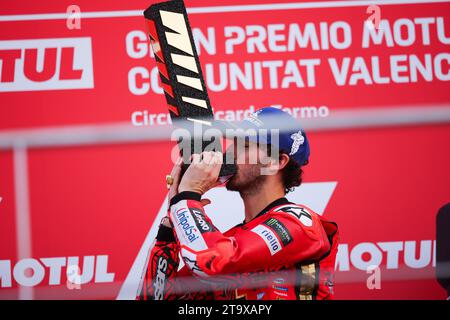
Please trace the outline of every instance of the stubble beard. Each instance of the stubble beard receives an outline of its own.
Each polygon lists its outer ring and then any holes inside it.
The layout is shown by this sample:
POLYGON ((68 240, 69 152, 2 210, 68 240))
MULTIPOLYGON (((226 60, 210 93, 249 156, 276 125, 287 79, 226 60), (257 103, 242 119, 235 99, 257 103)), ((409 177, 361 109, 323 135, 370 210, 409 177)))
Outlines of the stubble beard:
POLYGON ((237 174, 228 181, 226 185, 226 189, 230 191, 238 191, 241 195, 246 194, 251 194, 258 193, 260 189, 262 184, 266 181, 266 175, 261 175, 261 166, 255 165, 250 168, 244 171, 238 170, 237 174))

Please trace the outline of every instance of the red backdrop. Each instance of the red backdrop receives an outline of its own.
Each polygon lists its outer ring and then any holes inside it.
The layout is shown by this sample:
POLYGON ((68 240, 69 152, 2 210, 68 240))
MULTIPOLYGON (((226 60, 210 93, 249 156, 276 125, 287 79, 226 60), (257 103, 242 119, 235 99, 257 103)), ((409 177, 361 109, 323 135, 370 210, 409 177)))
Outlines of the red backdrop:
MULTIPOLYGON (((274 105, 289 109, 305 122, 311 117, 329 117, 337 110, 380 109, 432 106, 446 108, 450 102, 449 87, 450 3, 381 4, 380 40, 364 27, 367 5, 349 6, 349 0, 332 6, 330 2, 270 1, 271 6, 241 7, 245 4, 268 5, 262 0, 192 1, 185 2, 196 39, 201 39, 200 58, 216 115, 230 119, 240 116, 238 110, 274 105), (296 5, 288 10, 279 4, 296 5), (254 44, 256 35, 263 40, 254 44)), ((0 298, 117 298, 129 274, 139 272, 132 268, 166 195, 164 176, 170 169, 171 141, 151 143, 32 149, 26 153, 28 187, 30 240, 24 242, 19 220, 18 176, 13 173, 21 158, 11 150, 0 150, 0 298), (86 282, 80 290, 69 290, 66 285, 66 270, 71 261, 68 257, 79 257, 86 282), (31 287, 19 288, 27 279, 31 287), (34 267, 34 276, 25 270, 34 267)), ((310 133, 312 155, 305 174, 305 183, 336 182, 323 214, 340 225, 341 239, 337 269, 336 299, 439 299, 446 296, 434 278, 435 215, 440 207, 449 201, 450 125, 441 124, 401 127, 340 130, 310 133), (382 288, 368 289, 366 281, 369 275, 364 268, 366 262, 380 264, 382 288)), ((0 9, 0 127, 2 133, 17 129, 91 124, 121 123, 143 125, 143 113, 149 114, 147 126, 165 125, 166 107, 155 77, 155 63, 149 52, 144 20, 138 13, 152 3, 143 0, 97 2, 78 0, 82 13, 97 13, 92 17, 81 18, 81 29, 68 29, 65 18, 45 14, 65 14, 70 1, 23 1, 3 5, 0 9)))

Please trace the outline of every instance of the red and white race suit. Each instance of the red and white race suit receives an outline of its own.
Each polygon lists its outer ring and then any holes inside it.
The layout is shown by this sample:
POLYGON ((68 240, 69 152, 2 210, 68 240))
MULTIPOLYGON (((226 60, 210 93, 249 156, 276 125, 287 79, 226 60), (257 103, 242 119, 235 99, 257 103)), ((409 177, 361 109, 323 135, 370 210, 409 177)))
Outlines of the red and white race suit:
POLYGON ((240 299, 263 300, 286 299, 333 299, 333 276, 338 243, 338 229, 336 224, 328 221, 305 206, 291 203, 285 198, 280 198, 272 203, 250 222, 239 224, 223 234, 216 228, 206 214, 200 200, 201 195, 191 192, 182 192, 172 199, 169 214, 173 229, 161 224, 155 244, 151 251, 148 265, 139 294, 137 299, 240 299), (178 271, 180 255, 186 265, 178 271))

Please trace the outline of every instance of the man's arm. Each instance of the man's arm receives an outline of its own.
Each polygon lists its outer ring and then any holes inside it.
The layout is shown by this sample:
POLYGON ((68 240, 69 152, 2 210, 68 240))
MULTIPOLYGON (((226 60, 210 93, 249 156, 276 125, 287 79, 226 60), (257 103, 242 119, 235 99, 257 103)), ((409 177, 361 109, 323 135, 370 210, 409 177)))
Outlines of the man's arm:
MULTIPOLYGON (((195 300, 208 299, 212 298, 212 290, 207 284, 201 283, 193 277, 191 272, 185 267, 178 271, 179 265, 179 257, 180 247, 172 226, 168 217, 164 217, 161 222, 155 242, 151 250, 144 275, 136 298, 143 300, 155 300, 166 299, 170 300, 179 299, 195 300)), ((170 201, 178 192, 178 186, 180 181, 182 160, 180 157, 175 164, 171 172, 171 177, 173 177, 173 182, 169 189, 168 197, 170 207, 170 201)))
POLYGON ((267 268, 275 268, 285 266, 304 261, 319 259, 330 250, 330 244, 318 216, 312 213, 307 220, 285 211, 274 212, 266 215, 266 219, 262 220, 260 224, 253 226, 247 230, 243 230, 232 237, 225 236, 214 226, 206 214, 200 201, 201 194, 193 192, 186 191, 178 194, 171 200, 170 217, 180 244, 181 256, 186 264, 196 276, 205 277, 223 274, 250 272, 267 268))
POLYGON ((170 227, 166 217, 162 221, 160 225, 155 244, 151 251, 146 271, 144 277, 142 287, 137 297, 138 300, 152 300, 175 299, 176 295, 174 294, 175 288, 175 280, 179 264, 179 251, 180 249, 173 233, 173 229, 170 227))
POLYGON ((155 244, 151 251, 148 264, 140 291, 136 299, 141 300, 208 300, 213 298, 213 293, 211 289, 207 284, 199 282, 192 274, 188 268, 184 267, 178 271, 179 265, 179 254, 180 248, 175 236, 174 231, 167 217, 162 220, 160 225, 155 244))

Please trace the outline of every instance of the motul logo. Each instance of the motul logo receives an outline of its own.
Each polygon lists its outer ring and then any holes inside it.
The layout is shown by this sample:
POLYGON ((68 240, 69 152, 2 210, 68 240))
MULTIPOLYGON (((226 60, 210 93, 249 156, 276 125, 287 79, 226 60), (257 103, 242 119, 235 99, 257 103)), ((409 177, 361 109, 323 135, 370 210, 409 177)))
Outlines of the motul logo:
POLYGON ((62 89, 82 89, 94 87, 93 76, 92 51, 91 46, 91 38, 86 37, 84 38, 67 38, 0 41, 0 92, 19 91, 55 90, 62 89))
POLYGON ((413 269, 421 269, 430 266, 435 267, 436 263, 436 240, 423 240, 419 241, 407 241, 379 242, 375 243, 371 242, 365 242, 357 244, 353 248, 349 248, 349 244, 339 244, 335 267, 337 271, 350 271, 352 267, 361 270, 366 271, 372 266, 377 267, 381 265, 385 265, 387 269, 399 269, 399 266, 403 264, 405 267, 413 269))
POLYGON ((108 272, 108 255, 99 255, 97 256, 84 256, 81 260, 78 256, 70 257, 58 257, 34 259, 30 258, 20 260, 14 265, 11 260, 0 260, 0 288, 6 288, 11 287, 16 284, 18 285, 32 287, 42 284, 49 285, 57 285, 66 284, 67 281, 80 285, 92 282, 97 283, 109 283, 114 281, 115 273, 108 272), (73 274, 73 267, 81 272, 73 274), (44 279, 48 279, 48 283, 43 283, 44 279))
MULTIPOLYGON (((176 48, 187 54, 179 54, 171 53, 170 56, 173 63, 181 67, 194 73, 199 74, 192 45, 190 40, 186 23, 183 14, 161 10, 160 12, 163 25, 175 32, 166 31, 165 34, 167 43, 171 46, 176 48)), ((176 81, 200 91, 204 91, 200 78, 180 75, 176 75, 176 81)), ((204 100, 190 97, 182 96, 183 101, 193 105, 207 109, 207 102, 204 100)))

